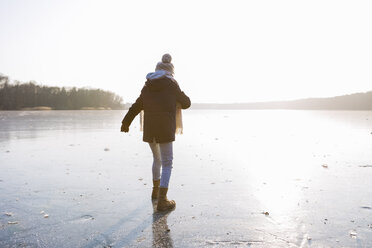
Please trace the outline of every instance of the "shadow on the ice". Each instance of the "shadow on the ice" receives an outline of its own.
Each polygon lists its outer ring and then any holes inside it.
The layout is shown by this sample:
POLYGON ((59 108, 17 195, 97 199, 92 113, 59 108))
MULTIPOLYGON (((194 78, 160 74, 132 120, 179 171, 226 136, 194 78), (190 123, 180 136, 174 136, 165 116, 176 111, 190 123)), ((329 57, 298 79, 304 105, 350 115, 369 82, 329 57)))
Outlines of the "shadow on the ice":
POLYGON ((145 218, 141 223, 133 228, 130 232, 125 235, 121 236, 119 231, 122 230, 122 226, 137 217, 146 214, 148 206, 146 203, 140 205, 143 207, 138 208, 130 213, 125 217, 121 219, 115 224, 113 225, 104 232, 100 233, 92 238, 88 243, 81 247, 87 248, 91 248, 99 246, 108 247, 126 247, 131 246, 136 239, 138 239, 140 233, 147 228, 151 223, 152 227, 152 247, 173 247, 173 241, 171 237, 170 231, 167 224, 167 217, 170 215, 171 211, 157 212, 156 209, 156 201, 152 202, 153 208, 153 214, 149 218, 145 218), (119 240, 116 237, 120 236, 119 240))

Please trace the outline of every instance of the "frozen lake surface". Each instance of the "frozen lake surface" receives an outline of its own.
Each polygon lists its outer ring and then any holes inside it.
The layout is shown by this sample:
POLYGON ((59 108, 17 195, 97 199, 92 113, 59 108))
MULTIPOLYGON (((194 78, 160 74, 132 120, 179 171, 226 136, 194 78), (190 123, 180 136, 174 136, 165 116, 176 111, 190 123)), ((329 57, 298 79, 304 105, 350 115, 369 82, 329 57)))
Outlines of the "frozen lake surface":
POLYGON ((372 247, 372 112, 362 111, 209 110, 188 110, 183 112, 184 122, 184 134, 176 137, 174 145, 174 167, 168 197, 177 201, 177 210, 164 214, 155 212, 150 198, 152 183, 151 173, 152 155, 149 146, 142 141, 138 117, 134 121, 128 134, 119 132, 121 121, 126 111, 57 111, 39 112, 9 111, 0 113, 0 247, 227 247, 372 247))

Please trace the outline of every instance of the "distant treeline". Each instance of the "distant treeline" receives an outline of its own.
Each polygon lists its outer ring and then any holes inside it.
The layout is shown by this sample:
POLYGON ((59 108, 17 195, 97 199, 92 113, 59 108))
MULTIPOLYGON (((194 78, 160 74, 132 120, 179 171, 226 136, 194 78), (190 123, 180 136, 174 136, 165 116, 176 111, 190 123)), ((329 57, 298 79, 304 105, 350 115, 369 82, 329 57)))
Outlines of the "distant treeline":
POLYGON ((364 93, 358 93, 347 95, 339 96, 328 98, 313 98, 288 101, 265 102, 247 103, 217 104, 202 104, 204 103, 196 104, 198 103, 192 104, 192 109, 289 109, 312 110, 372 110, 372 91, 364 93))
POLYGON ((92 109, 123 109, 123 98, 111 92, 98 89, 77 88, 75 87, 71 88, 42 86, 35 83, 35 82, 22 83, 15 81, 12 85, 7 76, 0 75, 0 110, 17 110, 42 106, 49 107, 58 110, 78 110, 83 108, 92 109))

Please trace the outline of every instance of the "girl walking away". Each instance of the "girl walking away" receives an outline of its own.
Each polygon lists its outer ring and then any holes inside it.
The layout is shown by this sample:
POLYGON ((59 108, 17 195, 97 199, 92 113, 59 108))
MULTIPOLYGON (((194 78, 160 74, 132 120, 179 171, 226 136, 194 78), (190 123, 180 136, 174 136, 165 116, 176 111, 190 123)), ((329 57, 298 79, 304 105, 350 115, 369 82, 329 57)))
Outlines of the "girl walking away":
POLYGON ((156 66, 155 72, 147 74, 145 86, 143 87, 140 95, 124 117, 121 127, 121 132, 128 132, 131 123, 137 114, 143 110, 144 114, 143 119, 143 141, 148 142, 153 154, 153 163, 152 168, 153 184, 152 199, 158 199, 157 210, 160 211, 171 210, 175 208, 176 204, 174 200, 168 200, 167 195, 172 168, 173 160, 173 141, 175 141, 175 134, 180 125, 178 120, 176 125, 176 119, 180 119, 181 111, 177 111, 177 106, 183 109, 189 108, 191 104, 189 97, 181 90, 177 82, 173 77, 174 73, 174 67, 171 62, 172 58, 169 54, 164 54, 161 61, 156 66))

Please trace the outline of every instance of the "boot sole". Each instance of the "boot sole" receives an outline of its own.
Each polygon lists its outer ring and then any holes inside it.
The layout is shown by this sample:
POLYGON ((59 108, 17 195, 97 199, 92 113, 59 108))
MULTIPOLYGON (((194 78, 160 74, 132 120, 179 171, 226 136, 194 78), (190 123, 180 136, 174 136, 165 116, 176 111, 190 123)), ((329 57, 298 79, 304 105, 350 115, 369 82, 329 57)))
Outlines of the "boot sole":
POLYGON ((170 208, 159 208, 161 209, 157 208, 157 211, 170 211, 175 210, 176 206, 175 204, 174 207, 170 208))

